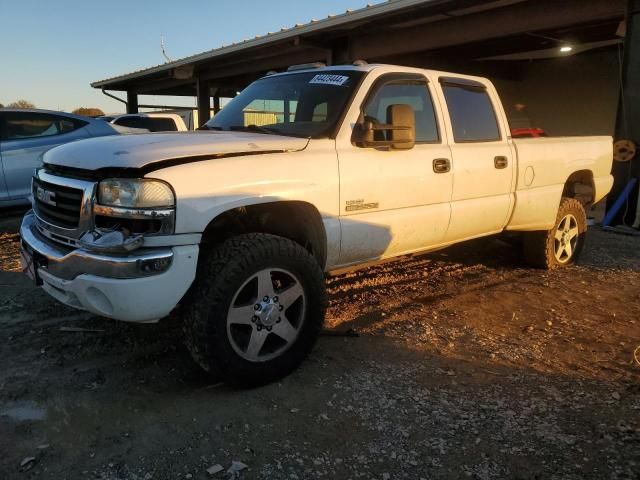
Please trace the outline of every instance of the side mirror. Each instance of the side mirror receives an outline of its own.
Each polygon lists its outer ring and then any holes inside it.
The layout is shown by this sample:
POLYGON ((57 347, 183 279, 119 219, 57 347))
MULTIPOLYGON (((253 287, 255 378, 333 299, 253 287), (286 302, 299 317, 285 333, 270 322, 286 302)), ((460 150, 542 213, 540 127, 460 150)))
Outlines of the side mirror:
POLYGON ((370 147, 374 148, 383 147, 388 147, 394 150, 405 150, 412 149, 415 144, 415 115, 411 106, 404 104, 394 104, 387 107, 387 124, 376 124, 370 121, 365 121, 357 125, 359 132, 355 141, 365 147, 370 147), (382 138, 375 133, 382 132, 382 138))

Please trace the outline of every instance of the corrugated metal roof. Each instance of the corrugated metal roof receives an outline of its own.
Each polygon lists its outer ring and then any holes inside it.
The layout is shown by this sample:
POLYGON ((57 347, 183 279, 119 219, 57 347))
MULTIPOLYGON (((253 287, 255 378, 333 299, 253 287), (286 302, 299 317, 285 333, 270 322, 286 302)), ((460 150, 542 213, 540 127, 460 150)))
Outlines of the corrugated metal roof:
POLYGON ((448 0, 388 0, 387 2, 376 4, 369 4, 363 8, 355 10, 348 9, 343 14, 331 15, 321 20, 313 19, 305 24, 297 24, 289 28, 283 28, 277 32, 270 32, 265 35, 257 35, 252 39, 248 39, 189 56, 170 62, 142 69, 129 73, 90 83, 93 88, 102 88, 108 85, 134 79, 139 77, 214 58, 246 49, 265 45, 270 43, 284 40, 298 36, 336 27, 409 8, 419 5, 446 1, 448 0))

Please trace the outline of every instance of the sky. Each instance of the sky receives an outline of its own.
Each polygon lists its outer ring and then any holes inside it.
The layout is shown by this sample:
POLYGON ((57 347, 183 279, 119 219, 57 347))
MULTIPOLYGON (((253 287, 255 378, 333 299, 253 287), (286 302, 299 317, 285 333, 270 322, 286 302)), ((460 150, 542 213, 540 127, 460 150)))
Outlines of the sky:
MULTIPOLYGON (((6 105, 18 99, 27 99, 40 108, 69 111, 81 106, 100 108, 107 113, 123 112, 123 105, 90 87, 91 82, 164 63, 159 42, 162 35, 168 57, 176 59, 293 25, 363 7, 368 3, 381 3, 369 0, 112 0, 105 2, 86 0, 0 0, 0 103, 6 105)), ((160 103, 158 98, 144 97, 144 103, 160 103)), ((195 99, 183 98, 181 104, 195 105, 195 99)))

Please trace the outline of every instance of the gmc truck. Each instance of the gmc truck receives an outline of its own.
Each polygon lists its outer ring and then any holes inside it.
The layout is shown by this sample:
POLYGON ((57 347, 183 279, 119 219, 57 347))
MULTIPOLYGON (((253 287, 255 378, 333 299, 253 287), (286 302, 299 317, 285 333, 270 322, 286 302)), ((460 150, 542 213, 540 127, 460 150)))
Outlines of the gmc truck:
POLYGON ((21 224, 22 268, 49 294, 66 305, 114 319, 133 322, 156 322, 177 308, 183 323, 187 345, 197 364, 234 384, 257 385, 286 376, 307 357, 322 327, 326 302, 324 276, 393 257, 427 252, 478 237, 507 232, 523 237, 524 256, 532 265, 549 269, 573 264, 581 253, 587 228, 585 210, 611 190, 612 138, 584 137, 513 139, 497 91, 488 79, 437 71, 361 63, 343 66, 303 65, 256 80, 199 131, 188 133, 154 133, 83 140, 48 151, 32 182, 32 208, 21 224))

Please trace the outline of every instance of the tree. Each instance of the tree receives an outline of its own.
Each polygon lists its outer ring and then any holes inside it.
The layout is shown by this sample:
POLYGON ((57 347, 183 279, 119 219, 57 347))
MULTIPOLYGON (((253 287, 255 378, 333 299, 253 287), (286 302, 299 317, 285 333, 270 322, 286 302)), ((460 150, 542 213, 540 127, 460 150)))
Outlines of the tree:
POLYGON ((79 107, 71 112, 71 113, 79 115, 87 116, 92 117, 102 116, 105 114, 104 113, 101 109, 93 107, 79 107))
POLYGON ((6 107, 9 108, 13 108, 24 109, 35 108, 34 104, 26 100, 22 99, 18 100, 18 101, 11 103, 6 107))
POLYGON ((0 104, 0 109, 3 108, 4 108, 4 106, 1 102, 0 104))

